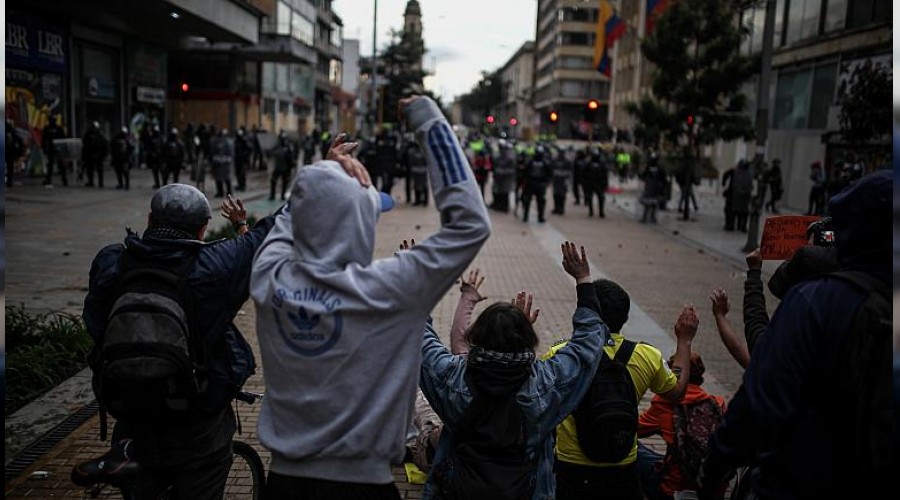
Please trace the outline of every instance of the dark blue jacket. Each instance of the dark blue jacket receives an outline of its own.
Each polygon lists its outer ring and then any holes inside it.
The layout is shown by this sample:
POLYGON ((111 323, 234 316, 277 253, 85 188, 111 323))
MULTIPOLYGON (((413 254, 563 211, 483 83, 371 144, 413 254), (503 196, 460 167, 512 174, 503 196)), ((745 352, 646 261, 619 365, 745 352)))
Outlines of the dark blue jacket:
MULTIPOLYGON (((848 369, 844 357, 850 325, 866 297, 865 292, 838 278, 826 276, 795 285, 785 296, 762 339, 757 344, 741 387, 729 405, 724 421, 710 441, 710 455, 704 466, 710 477, 723 468, 756 463, 760 469, 753 488, 763 498, 826 498, 849 488, 858 492, 860 478, 848 474, 846 459, 838 453, 835 436, 843 431, 835 415, 844 395, 835 389, 843 371, 848 369)), ((837 228, 838 259, 842 269, 866 272, 890 285, 891 277, 891 237, 889 231, 892 182, 888 172, 882 172, 860 181, 859 185, 834 198, 828 207, 837 228)))
POLYGON ((253 229, 241 237, 209 243, 196 240, 175 240, 140 237, 130 230, 123 244, 110 245, 102 249, 94 259, 90 272, 89 291, 84 304, 83 317, 88 331, 95 340, 99 339, 106 328, 107 320, 115 299, 115 282, 119 274, 119 259, 126 248, 142 261, 178 262, 196 253, 196 260, 188 275, 188 283, 194 298, 194 325, 205 337, 210 381, 210 389, 201 401, 201 409, 205 412, 213 413, 227 407, 235 385, 245 380, 255 370, 255 361, 249 345, 232 322, 241 307, 249 297, 249 281, 253 256, 274 223, 274 217, 270 216, 258 222, 253 229))

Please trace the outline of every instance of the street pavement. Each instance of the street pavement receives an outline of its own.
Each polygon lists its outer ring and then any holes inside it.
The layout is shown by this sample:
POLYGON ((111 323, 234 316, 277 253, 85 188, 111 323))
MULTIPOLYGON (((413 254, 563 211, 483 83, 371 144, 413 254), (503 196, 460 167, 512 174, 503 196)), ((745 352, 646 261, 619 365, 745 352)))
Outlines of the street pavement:
MULTIPOLYGON (((729 395, 739 386, 742 373, 718 339, 707 296, 715 287, 724 287, 732 298, 732 321, 737 333, 741 334, 740 309, 743 279, 740 234, 725 235, 714 221, 722 211, 714 209, 714 194, 701 196, 699 219, 674 235, 675 223, 664 213, 657 227, 637 223, 633 204, 637 185, 625 184, 621 194, 608 196, 607 218, 588 218, 584 207, 574 206, 570 197, 565 216, 548 215, 547 224, 523 223, 512 215, 492 212, 493 234, 474 263, 488 277, 481 291, 490 299, 478 305, 476 314, 491 302, 510 299, 518 290, 530 290, 541 312, 536 327, 540 342, 538 353, 544 352, 553 342, 570 334, 575 295, 573 280, 562 271, 559 245, 567 238, 587 247, 594 276, 614 279, 628 291, 632 300, 631 317, 623 332, 628 337, 653 343, 667 356, 675 349, 672 327, 683 304, 696 304, 701 314, 700 331, 692 346, 703 355, 707 370, 706 387, 711 393, 729 395)), ((7 301, 37 311, 61 309, 79 314, 86 289, 90 262, 101 246, 123 240, 125 225, 141 232, 145 225, 152 190, 147 170, 135 171, 131 192, 79 187, 45 189, 33 178, 7 192, 7 301)), ((7 498, 84 495, 67 481, 72 465, 103 452, 107 444, 99 442, 99 424, 96 415, 72 431, 5 486, 7 498)), ((8 463, 17 452, 90 400, 87 372, 82 372, 53 393, 6 420, 6 454, 8 463)), ((433 207, 412 207, 404 202, 402 181, 394 190, 398 208, 382 216, 377 232, 376 258, 390 257, 401 240, 413 238, 420 242, 439 227, 439 216, 433 207)), ((249 179, 249 191, 244 194, 250 212, 263 217, 281 204, 267 201, 267 179, 258 172, 249 179)), ((446 342, 459 291, 455 286, 433 311, 436 327, 446 342)), ((238 403, 243 432, 239 439, 252 443, 268 463, 268 455, 256 440, 255 429, 259 408, 238 403)), ((254 306, 247 302, 236 320, 258 355, 254 306)), ((408 484, 400 467, 394 473, 404 498, 420 498, 421 487, 408 484)), ((247 389, 264 392, 263 366, 248 383, 247 389)), ((661 452, 664 446, 658 438, 650 443, 661 452)))

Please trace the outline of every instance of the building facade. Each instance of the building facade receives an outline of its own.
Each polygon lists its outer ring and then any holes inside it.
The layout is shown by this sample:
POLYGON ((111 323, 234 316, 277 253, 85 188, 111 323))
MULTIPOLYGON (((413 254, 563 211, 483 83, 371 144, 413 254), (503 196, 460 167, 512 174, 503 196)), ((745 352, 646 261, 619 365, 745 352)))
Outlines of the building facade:
MULTIPOLYGON (((173 67, 172 54, 181 50, 189 40, 215 40, 238 47, 259 43, 259 19, 265 14, 253 2, 222 0, 199 2, 184 0, 129 2, 95 0, 87 10, 79 1, 47 0, 36 2, 12 0, 7 3, 6 35, 6 114, 30 145, 41 145, 41 131, 52 117, 57 117, 68 137, 81 137, 91 123, 96 121, 105 135, 110 138, 121 126, 129 126, 134 134, 152 123, 164 127, 175 120, 172 102, 179 92, 170 79, 173 67)), ((27 167, 36 173, 44 162, 37 148, 32 148, 27 167)))
POLYGON ((649 93, 652 85, 652 64, 642 55, 640 45, 646 31, 647 1, 616 0, 617 13, 628 26, 626 32, 616 43, 613 49, 613 78, 611 84, 610 122, 620 138, 632 137, 636 122, 634 117, 627 112, 626 105, 631 102, 638 102, 649 93))
POLYGON ((508 131, 509 135, 519 139, 530 140, 539 128, 538 116, 534 113, 532 105, 534 74, 534 41, 527 41, 516 52, 498 71, 503 86, 502 93, 502 102, 497 108, 497 122, 500 127, 508 131))
POLYGON ((607 123, 609 112, 610 81, 593 67, 593 56, 599 11, 600 0, 538 0, 535 46, 534 107, 540 119, 540 130, 545 133, 553 133, 562 138, 585 138, 589 127, 583 119, 587 101, 595 98, 601 105, 596 118, 597 123, 607 123), (551 112, 555 112, 559 120, 552 124, 549 119, 551 112))

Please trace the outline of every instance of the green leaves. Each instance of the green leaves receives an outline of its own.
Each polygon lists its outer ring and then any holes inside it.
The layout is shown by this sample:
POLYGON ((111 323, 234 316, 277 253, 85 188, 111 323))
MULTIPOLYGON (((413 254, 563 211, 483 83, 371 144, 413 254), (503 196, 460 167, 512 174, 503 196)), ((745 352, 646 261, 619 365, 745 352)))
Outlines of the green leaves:
POLYGON ((7 348, 7 362, 6 366, 7 388, 5 415, 9 415, 85 367, 87 356, 93 344, 80 317, 60 312, 35 315, 26 312, 24 305, 6 307, 7 348))

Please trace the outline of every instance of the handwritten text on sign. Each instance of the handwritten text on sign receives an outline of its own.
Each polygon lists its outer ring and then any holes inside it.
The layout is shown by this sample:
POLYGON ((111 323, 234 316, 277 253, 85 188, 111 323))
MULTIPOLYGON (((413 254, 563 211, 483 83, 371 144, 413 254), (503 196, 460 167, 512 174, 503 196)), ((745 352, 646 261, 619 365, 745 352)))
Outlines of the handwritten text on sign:
POLYGON ((821 218, 816 216, 779 216, 766 219, 763 232, 761 246, 761 255, 763 260, 786 260, 792 258, 797 249, 807 245, 808 241, 806 230, 810 224, 821 218))

